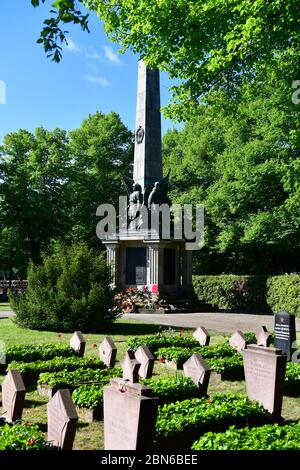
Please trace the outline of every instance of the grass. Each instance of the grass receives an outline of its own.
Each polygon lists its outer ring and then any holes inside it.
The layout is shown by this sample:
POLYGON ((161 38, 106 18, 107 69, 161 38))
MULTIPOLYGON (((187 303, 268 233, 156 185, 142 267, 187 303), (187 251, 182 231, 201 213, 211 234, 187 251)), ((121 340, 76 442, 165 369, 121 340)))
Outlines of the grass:
POLYGON ((11 309, 10 304, 7 302, 0 302, 0 312, 5 311, 10 311, 11 309))
MULTIPOLYGON (((125 350, 125 344, 129 336, 138 335, 152 334, 161 330, 160 325, 149 324, 123 318, 115 323, 105 334, 84 334, 87 342, 86 351, 87 354, 98 355, 98 348, 93 345, 99 345, 105 335, 111 335, 118 349, 117 359, 118 361, 123 357, 125 350)), ((72 334, 63 334, 59 338, 56 332, 50 332, 29 330, 18 327, 12 319, 0 319, 0 340, 4 341, 7 346, 13 346, 14 344, 56 342, 68 343, 72 334)), ((23 420, 33 424, 37 424, 46 436, 47 428, 47 415, 46 406, 48 399, 44 397, 40 397, 34 387, 28 387, 26 395, 25 407, 23 413, 23 420)), ((74 450, 100 450, 104 448, 103 433, 103 422, 96 422, 89 424, 79 421, 74 446, 74 450)), ((221 392, 233 392, 246 394, 245 385, 245 381, 221 381, 217 376, 212 375, 209 386, 208 392, 210 395, 221 392)), ((284 397, 282 415, 286 421, 291 422, 299 419, 300 415, 300 398, 284 397)), ((162 364, 156 362, 154 368, 154 375, 165 376, 173 376, 176 372, 170 369, 166 369, 162 364)), ((210 343, 215 344, 223 341, 223 336, 214 332, 210 343)), ((186 330, 185 334, 191 334, 193 330, 186 330)), ((4 377, 0 375, 0 384, 4 377)), ((172 329, 180 332, 180 328, 172 329)))

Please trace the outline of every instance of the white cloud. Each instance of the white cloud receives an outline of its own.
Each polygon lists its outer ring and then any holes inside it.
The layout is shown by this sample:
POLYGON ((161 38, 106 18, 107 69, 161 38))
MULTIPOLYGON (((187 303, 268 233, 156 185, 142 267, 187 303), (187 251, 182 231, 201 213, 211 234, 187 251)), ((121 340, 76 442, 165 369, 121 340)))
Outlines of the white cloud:
POLYGON ((119 58, 113 50, 112 47, 104 45, 102 48, 104 52, 104 57, 109 61, 117 65, 119 65, 121 64, 121 60, 119 58))
POLYGON ((84 79, 90 82, 98 84, 103 87, 107 87, 111 85, 111 84, 109 81, 102 77, 90 75, 85 75, 84 79))
POLYGON ((70 38, 67 39, 67 44, 63 47, 67 50, 74 53, 78 53, 82 51, 81 50, 79 46, 70 38))
POLYGON ((94 50, 93 50, 89 49, 91 50, 87 50, 86 49, 85 54, 88 59, 94 60, 97 60, 101 62, 103 62, 103 58, 94 50))

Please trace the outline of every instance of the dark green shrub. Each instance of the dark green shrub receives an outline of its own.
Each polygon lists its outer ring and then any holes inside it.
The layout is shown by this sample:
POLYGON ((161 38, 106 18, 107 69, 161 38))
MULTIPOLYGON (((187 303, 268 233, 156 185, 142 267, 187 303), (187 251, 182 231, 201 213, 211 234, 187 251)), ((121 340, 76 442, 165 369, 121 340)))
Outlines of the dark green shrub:
POLYGON ((154 377, 150 379, 146 379, 141 382, 150 387, 153 391, 153 395, 162 399, 178 400, 184 398, 189 398, 196 397, 199 393, 198 387, 194 383, 191 379, 182 375, 178 375, 173 377, 166 377, 158 378, 154 377))
POLYGON ((156 426, 156 434, 158 439, 162 438, 166 438, 192 430, 204 432, 221 426, 225 429, 233 423, 239 427, 247 425, 249 423, 257 425, 268 422, 270 414, 258 403, 247 399, 246 397, 234 394, 218 394, 207 398, 196 398, 169 404, 159 408, 156 426))
POLYGON ((29 287, 27 292, 19 296, 9 296, 12 306, 16 313, 16 320, 19 325, 33 329, 71 332, 75 330, 88 331, 100 331, 114 320, 116 316, 112 313, 113 293, 109 287, 110 281, 109 274, 104 255, 91 250, 84 244, 79 244, 68 248, 64 248, 50 256, 44 256, 42 265, 35 265, 31 263, 28 270, 29 287))
POLYGON ((196 442, 192 446, 192 450, 290 450, 294 449, 300 450, 300 423, 290 425, 280 426, 277 424, 270 424, 255 428, 236 429, 235 426, 230 427, 227 431, 220 433, 209 432, 205 434, 196 442))
POLYGON ((269 311, 269 307, 266 303, 266 284, 267 276, 245 276, 226 274, 227 275, 207 276, 193 276, 193 280, 194 288, 200 302, 208 304, 217 309, 243 309, 269 311))
POLYGON ((88 408, 92 409, 101 408, 103 405, 103 388, 105 384, 101 384, 99 385, 83 385, 77 388, 72 394, 72 398, 75 404, 80 407, 88 408))
POLYGON ((76 356, 74 349, 69 346, 65 344, 50 343, 48 344, 37 344, 17 345, 7 348, 5 352, 6 356, 6 362, 7 364, 13 361, 30 362, 40 360, 49 360, 58 356, 63 357, 72 357, 76 356))
POLYGON ((83 384, 87 382, 92 383, 107 383, 110 378, 116 377, 120 377, 122 374, 122 369, 119 367, 111 369, 101 369, 96 370, 80 368, 75 371, 63 371, 51 373, 41 373, 38 380, 38 385, 45 385, 51 387, 75 386, 83 384))
POLYGON ((295 314, 296 316, 300 318, 300 275, 282 275, 280 276, 274 276, 269 278, 267 282, 268 289, 267 294, 267 302, 271 309, 274 313, 285 310, 291 314, 295 314))
POLYGON ((26 363, 27 362, 21 362, 13 361, 9 364, 8 369, 18 369, 22 373, 33 373, 52 372, 56 372, 64 370, 67 371, 74 371, 79 368, 96 369, 104 369, 104 364, 100 360, 93 357, 87 357, 83 358, 75 357, 65 358, 61 357, 57 357, 47 361, 38 361, 26 363))
POLYGON ((166 347, 184 347, 193 348, 199 346, 199 342, 195 339, 191 337, 179 335, 178 336, 172 335, 166 335, 158 334, 156 335, 134 337, 128 338, 126 346, 128 351, 136 351, 141 345, 146 345, 154 355, 159 348, 166 347))
MULTIPOLYGON (((189 359, 193 353, 197 353, 202 355, 202 356, 207 362, 211 359, 219 359, 228 358, 234 356, 238 356, 237 351, 230 346, 228 342, 223 343, 215 346, 206 346, 200 347, 200 346, 191 349, 186 347, 175 347, 175 346, 157 349, 159 350, 155 353, 157 358, 175 362, 180 368, 185 361, 189 359)), ((220 365, 222 362, 220 360, 220 365)))
POLYGON ((219 358, 215 358, 207 359, 207 362, 212 371, 230 376, 231 373, 234 378, 237 374, 241 379, 243 375, 243 358, 241 354, 235 354, 234 356, 230 357, 219 358))
POLYGON ((7 424, 0 427, 0 450, 41 450, 46 449, 46 442, 41 431, 39 431, 38 427, 33 425, 23 425, 17 424, 11 427, 7 424))

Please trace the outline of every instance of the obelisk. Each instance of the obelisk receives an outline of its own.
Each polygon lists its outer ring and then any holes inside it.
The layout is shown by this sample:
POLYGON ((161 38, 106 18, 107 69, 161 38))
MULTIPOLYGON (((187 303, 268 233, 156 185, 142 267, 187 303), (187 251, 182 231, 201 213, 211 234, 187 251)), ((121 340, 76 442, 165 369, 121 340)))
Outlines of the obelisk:
POLYGON ((147 185, 152 184, 162 178, 162 161, 161 138, 161 124, 160 101, 160 84, 159 69, 152 70, 147 68, 144 60, 140 60, 138 66, 138 87, 137 98, 136 121, 136 132, 134 162, 134 173, 133 178, 135 182, 141 185, 143 192, 147 185))

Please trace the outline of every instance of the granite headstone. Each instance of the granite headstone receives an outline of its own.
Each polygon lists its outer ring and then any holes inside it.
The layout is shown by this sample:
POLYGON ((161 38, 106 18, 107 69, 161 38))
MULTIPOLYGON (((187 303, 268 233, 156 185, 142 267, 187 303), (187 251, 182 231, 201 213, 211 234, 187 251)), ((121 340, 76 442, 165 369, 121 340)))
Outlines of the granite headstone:
POLYGON ((120 379, 110 379, 110 385, 104 387, 104 450, 151 450, 153 444, 158 404, 158 398, 152 397, 152 390, 148 387, 135 383, 130 383, 120 384, 120 379))
POLYGON ((85 348, 86 344, 86 342, 81 332, 76 330, 70 340, 70 346, 74 349, 76 353, 79 357, 83 357, 84 355, 85 348))
POLYGON ((7 422, 13 422, 22 418, 22 415, 26 391, 24 383, 22 377, 21 373, 17 370, 9 370, 2 384, 2 402, 3 416, 7 422))
POLYGON ((133 383, 137 383, 139 380, 139 369, 141 364, 135 359, 131 359, 131 358, 128 352, 126 352, 124 357, 122 361, 120 363, 122 368, 123 374, 123 379, 133 383))
POLYGON ((275 338, 274 345, 276 348, 280 349, 287 354, 287 359, 289 362, 292 358, 293 353, 296 349, 296 337, 295 316, 288 313, 284 311, 275 314, 274 325, 275 338))
POLYGON ((204 396, 207 394, 207 390, 210 377, 211 371, 208 365, 200 354, 193 354, 183 365, 184 375, 191 378, 195 384, 199 387, 200 394, 204 396))
POLYGON ((147 378, 151 378, 153 370, 154 364, 155 359, 151 352, 147 346, 140 346, 135 353, 135 358, 140 364, 139 370, 138 372, 140 377, 145 379, 147 378))
POLYGON ((99 347, 99 352, 100 360, 105 364, 107 368, 113 368, 115 364, 116 360, 117 349, 114 342, 113 341, 110 337, 105 337, 99 347))
POLYGON ((247 341, 246 338, 242 332, 243 331, 238 330, 230 337, 229 341, 230 345, 234 348, 239 352, 246 348, 247 341))
POLYGON ((280 417, 281 413, 283 393, 284 389, 284 381, 287 358, 286 354, 283 354, 279 349, 254 345, 249 345, 242 351, 243 357, 245 377, 246 387, 248 398, 260 402, 269 412, 275 416, 280 417))
POLYGON ((256 335, 257 343, 257 345, 267 347, 270 345, 271 339, 271 335, 268 331, 266 327, 267 326, 261 326, 259 330, 256 335))
POLYGON ((197 340, 199 341, 200 346, 208 346, 210 341, 210 336, 208 332, 205 327, 201 326, 197 328, 193 334, 193 337, 197 340))
POLYGON ((76 432, 76 428, 78 417, 69 389, 59 389, 47 404, 48 428, 48 432, 47 439, 53 446, 62 450, 72 450, 74 440, 76 432))

